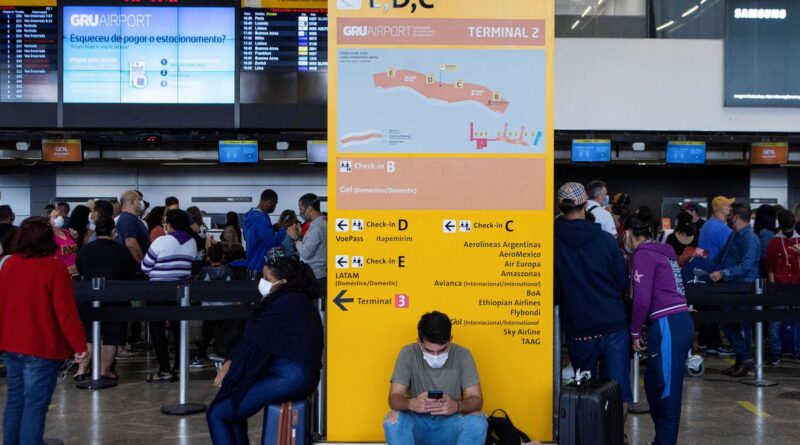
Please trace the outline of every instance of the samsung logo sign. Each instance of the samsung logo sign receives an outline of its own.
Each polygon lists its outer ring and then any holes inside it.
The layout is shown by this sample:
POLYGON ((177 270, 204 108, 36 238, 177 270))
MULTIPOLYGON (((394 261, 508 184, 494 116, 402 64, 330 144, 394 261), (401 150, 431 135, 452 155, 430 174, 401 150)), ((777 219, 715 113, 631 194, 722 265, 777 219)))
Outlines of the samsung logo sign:
POLYGON ((768 9, 746 8, 738 8, 734 10, 734 17, 737 19, 762 19, 785 20, 787 17, 787 9, 768 9))

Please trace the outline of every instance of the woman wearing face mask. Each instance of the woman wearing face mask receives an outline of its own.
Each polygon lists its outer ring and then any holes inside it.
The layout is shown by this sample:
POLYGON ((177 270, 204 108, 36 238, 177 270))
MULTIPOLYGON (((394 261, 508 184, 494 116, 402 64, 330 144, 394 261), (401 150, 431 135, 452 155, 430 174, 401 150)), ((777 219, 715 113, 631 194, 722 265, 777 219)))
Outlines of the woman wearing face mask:
POLYGON ((654 444, 659 445, 677 444, 681 409, 684 366, 694 335, 694 325, 689 313, 677 258, 673 248, 665 244, 653 242, 649 223, 633 216, 625 233, 625 244, 633 253, 631 261, 631 284, 633 305, 630 329, 633 348, 639 352, 647 351, 649 358, 644 381, 656 433, 654 444), (647 345, 643 334, 646 326, 647 345))
POLYGON ((316 283, 313 273, 308 266, 292 257, 271 254, 263 270, 263 276, 258 287, 263 299, 253 316, 246 324, 243 339, 235 349, 215 380, 215 384, 221 385, 221 389, 207 411, 207 420, 213 445, 223 445, 247 443, 247 419, 269 405, 304 398, 313 392, 319 380, 323 345, 323 336, 321 319, 312 299, 317 294, 316 283))
POLYGON ((76 275, 78 271, 76 263, 78 248, 77 244, 74 239, 75 234, 71 233, 64 229, 64 219, 61 215, 58 209, 50 210, 49 220, 53 230, 54 239, 57 245, 55 256, 64 263, 68 271, 72 275, 76 275))

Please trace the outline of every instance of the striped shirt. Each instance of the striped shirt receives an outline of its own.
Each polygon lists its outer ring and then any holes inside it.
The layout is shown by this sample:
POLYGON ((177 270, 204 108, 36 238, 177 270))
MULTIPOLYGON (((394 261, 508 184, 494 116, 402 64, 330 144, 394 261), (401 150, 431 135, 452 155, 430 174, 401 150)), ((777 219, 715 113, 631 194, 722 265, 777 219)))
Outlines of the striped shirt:
POLYGON ((151 281, 170 281, 187 280, 191 278, 192 265, 195 259, 197 252, 196 244, 192 237, 183 232, 174 232, 168 235, 157 238, 151 245, 141 265, 142 271, 149 276, 151 281))

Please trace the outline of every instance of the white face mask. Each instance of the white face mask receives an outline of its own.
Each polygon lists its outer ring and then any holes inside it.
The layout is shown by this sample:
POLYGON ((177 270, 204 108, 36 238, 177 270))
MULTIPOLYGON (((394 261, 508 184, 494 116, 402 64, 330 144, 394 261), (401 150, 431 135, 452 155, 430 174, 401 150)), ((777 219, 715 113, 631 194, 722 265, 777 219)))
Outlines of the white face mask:
POLYGON ((436 369, 442 368, 445 364, 448 358, 449 352, 446 352, 438 355, 434 355, 423 351, 423 356, 425 361, 431 368, 436 369))
POLYGON ((259 283, 258 288, 258 289, 262 297, 266 297, 270 292, 273 286, 273 284, 262 277, 259 283))
POLYGON ((62 216, 58 216, 52 221, 52 225, 57 228, 62 228, 64 224, 64 219, 62 216))
POLYGON ((88 229, 92 231, 94 231, 96 230, 96 226, 94 221, 90 219, 88 226, 88 229))
POLYGON ((144 203, 143 201, 139 201, 139 205, 138 208, 140 213, 142 213, 144 212, 146 208, 144 203))

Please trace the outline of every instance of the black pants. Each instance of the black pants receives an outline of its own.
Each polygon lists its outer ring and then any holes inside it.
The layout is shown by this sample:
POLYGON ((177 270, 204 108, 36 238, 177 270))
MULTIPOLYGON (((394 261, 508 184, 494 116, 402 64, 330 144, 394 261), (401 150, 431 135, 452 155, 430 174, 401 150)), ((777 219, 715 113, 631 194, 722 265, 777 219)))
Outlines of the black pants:
MULTIPOLYGON (((168 338, 166 331, 166 322, 161 321, 151 322, 149 324, 151 339, 159 365, 159 372, 169 372, 173 369, 170 365, 168 338)), ((174 369, 178 369, 178 360, 177 356, 180 346, 180 326, 178 321, 169 321, 171 331, 172 331, 174 339, 174 349, 176 356, 174 369)), ((153 307, 173 307, 178 304, 170 302, 152 302, 147 305, 153 307)))
MULTIPOLYGON (((723 345, 720 333, 720 326, 714 322, 710 324, 702 324, 697 326, 699 344, 715 349, 723 345)), ((698 311, 714 311, 719 310, 719 306, 698 306, 698 311)))
POLYGON ((198 348, 197 356, 201 358, 205 358, 207 354, 208 348, 214 338, 218 328, 224 322, 213 320, 205 320, 202 324, 202 329, 200 339, 196 344, 198 348))

